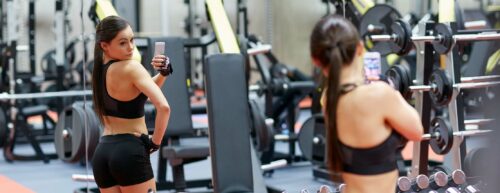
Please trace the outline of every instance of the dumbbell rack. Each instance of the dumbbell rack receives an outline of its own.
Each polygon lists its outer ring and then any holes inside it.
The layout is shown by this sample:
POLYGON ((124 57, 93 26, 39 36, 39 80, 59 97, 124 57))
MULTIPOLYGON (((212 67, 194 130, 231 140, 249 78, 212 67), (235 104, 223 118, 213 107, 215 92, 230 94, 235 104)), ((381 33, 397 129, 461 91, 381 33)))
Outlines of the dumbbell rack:
MULTIPOLYGON (((435 54, 432 44, 421 41, 414 41, 417 55, 416 78, 416 85, 428 85, 430 76, 433 71, 435 54)), ((453 132, 461 131, 465 131, 464 118, 464 101, 459 89, 454 87, 452 99, 447 107, 449 115, 449 121, 452 128, 453 132)), ((413 158, 411 166, 411 172, 409 176, 413 178, 420 174, 428 175, 428 153, 429 141, 414 142, 413 151, 413 158)), ((459 57, 459 51, 457 46, 454 46, 451 51, 445 55, 441 55, 441 62, 446 63, 446 71, 450 77, 451 84, 460 83, 461 74, 460 73, 461 60, 459 57)), ((415 108, 420 114, 425 133, 429 132, 431 116, 431 108, 432 102, 428 92, 415 92, 415 108)), ((462 137, 458 136, 454 136, 454 143, 450 153, 446 156, 452 160, 451 167, 454 170, 463 168, 463 161, 465 157, 466 147, 462 137)), ((434 23, 429 22, 427 23, 419 23, 417 35, 420 36, 430 35, 434 27, 434 23)), ((453 35, 457 33, 457 27, 455 22, 446 23, 452 30, 453 35)))

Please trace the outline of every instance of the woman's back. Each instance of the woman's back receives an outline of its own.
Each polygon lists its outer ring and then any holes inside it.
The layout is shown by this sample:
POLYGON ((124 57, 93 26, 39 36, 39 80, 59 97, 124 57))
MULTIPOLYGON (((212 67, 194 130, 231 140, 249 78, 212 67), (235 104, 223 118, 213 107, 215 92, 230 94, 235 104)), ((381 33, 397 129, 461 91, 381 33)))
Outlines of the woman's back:
MULTIPOLYGON (((342 177, 348 186, 346 191, 350 193, 355 192, 394 192, 398 175, 398 171, 393 168, 387 172, 374 172, 383 170, 388 168, 388 166, 395 165, 394 160, 401 144, 399 131, 393 130, 395 123, 391 114, 397 114, 400 109, 409 107, 397 103, 405 102, 399 99, 397 93, 385 83, 379 82, 370 84, 358 86, 358 87, 340 97, 337 112, 337 120, 339 140, 343 147, 347 147, 351 148, 357 158, 365 158, 356 162, 367 162, 360 167, 366 172, 373 172, 369 175, 364 174, 345 172, 342 173, 342 177), (358 155, 366 152, 367 155, 358 155), (380 162, 377 164, 372 164, 376 162, 380 162)), ((406 120, 405 113, 400 114, 402 121, 406 120)), ((344 160, 349 158, 345 155, 343 155, 344 160)))
MULTIPOLYGON (((141 71, 142 65, 132 60, 124 60, 113 62, 105 61, 107 66, 104 68, 106 73, 105 76, 105 87, 107 93, 111 99, 111 102, 115 103, 130 103, 139 98, 142 93, 135 85, 133 82, 137 80, 133 78, 136 71, 141 71)), ((105 116, 104 123, 105 128, 104 135, 111 134, 128 133, 132 133, 136 132, 141 133, 147 133, 147 129, 145 124, 144 115, 136 118, 125 118, 117 116, 107 116, 105 116)), ((106 102, 105 106, 112 105, 106 102)), ((143 105, 137 108, 143 108, 143 105)), ((129 104, 128 108, 132 108, 129 104)), ((141 105, 140 100, 138 105, 141 105)))

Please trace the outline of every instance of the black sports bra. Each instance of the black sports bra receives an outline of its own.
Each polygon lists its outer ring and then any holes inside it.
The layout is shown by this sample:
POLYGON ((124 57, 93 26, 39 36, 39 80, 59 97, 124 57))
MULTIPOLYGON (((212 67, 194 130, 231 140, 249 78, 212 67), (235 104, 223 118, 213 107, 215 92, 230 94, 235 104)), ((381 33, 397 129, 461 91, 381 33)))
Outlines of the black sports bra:
POLYGON ((122 118, 130 119, 139 118, 144 116, 144 105, 148 97, 142 93, 141 93, 135 98, 129 101, 121 101, 114 98, 110 96, 107 90, 106 83, 106 74, 109 67, 113 63, 117 60, 112 60, 104 65, 103 79, 104 89, 104 114, 108 116, 112 116, 122 118))
MULTIPOLYGON (((344 173, 345 172, 363 175, 369 175, 385 173, 396 169, 402 145, 407 141, 398 133, 393 129, 391 135, 387 139, 377 146, 369 148, 357 148, 348 146, 339 141, 340 145, 340 149, 343 156, 342 165, 344 173)), ((347 84, 341 85, 341 94, 345 94, 355 89, 358 85, 351 83, 347 84)))

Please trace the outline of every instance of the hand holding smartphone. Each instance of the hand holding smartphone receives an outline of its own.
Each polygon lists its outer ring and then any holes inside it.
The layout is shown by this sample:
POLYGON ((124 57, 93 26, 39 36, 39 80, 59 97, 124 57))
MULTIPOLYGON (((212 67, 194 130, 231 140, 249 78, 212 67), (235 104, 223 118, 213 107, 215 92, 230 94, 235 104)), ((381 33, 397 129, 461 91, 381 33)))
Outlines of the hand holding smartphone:
MULTIPOLYGON (((171 74, 173 71, 169 60, 168 57, 164 56, 166 57, 163 62, 163 64, 158 70, 163 76, 167 76, 171 74)), ((165 42, 155 42, 155 45, 154 56, 161 55, 165 55, 165 42)))

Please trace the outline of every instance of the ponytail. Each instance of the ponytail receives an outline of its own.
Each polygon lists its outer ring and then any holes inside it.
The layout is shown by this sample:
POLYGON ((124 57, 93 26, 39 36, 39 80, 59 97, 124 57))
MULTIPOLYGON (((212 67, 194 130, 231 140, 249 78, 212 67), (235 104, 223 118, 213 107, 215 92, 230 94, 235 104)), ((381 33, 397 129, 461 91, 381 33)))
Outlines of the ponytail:
POLYGON ((359 34, 353 24, 347 20, 339 16, 333 15, 329 15, 322 18, 315 26, 310 37, 310 47, 311 55, 317 65, 328 73, 323 91, 326 98, 325 104, 326 142, 326 164, 331 171, 338 172, 342 171, 342 164, 343 159, 340 147, 340 141, 338 135, 337 122, 337 110, 340 93, 340 79, 342 67, 351 65, 355 55, 357 45, 360 41, 359 34))
POLYGON ((101 47, 100 46, 100 42, 96 41, 94 49, 94 65, 92 75, 92 83, 93 97, 93 101, 94 107, 96 114, 101 122, 102 123, 104 123, 104 118, 103 114, 104 110, 103 91, 105 82, 104 83, 103 76, 103 51, 101 47))
POLYGON ((338 137, 337 124, 337 118, 336 116, 337 112, 338 101, 340 94, 340 75, 341 69, 343 62, 340 51, 338 47, 333 47, 335 48, 326 50, 330 53, 325 53, 329 61, 329 65, 327 81, 325 86, 326 98, 325 108, 326 126, 326 148, 327 166, 332 170, 336 172, 341 171, 342 167, 342 156, 339 144, 340 142, 338 137))
POLYGON ((130 26, 128 22, 122 18, 118 16, 108 16, 101 21, 97 24, 96 29, 94 51, 94 65, 92 75, 92 81, 93 99, 94 109, 100 121, 104 124, 104 103, 103 98, 104 94, 104 87, 105 83, 103 77, 105 76, 103 68, 103 63, 104 55, 103 51, 101 47, 101 42, 111 42, 116 36, 119 32, 125 29, 130 26))

